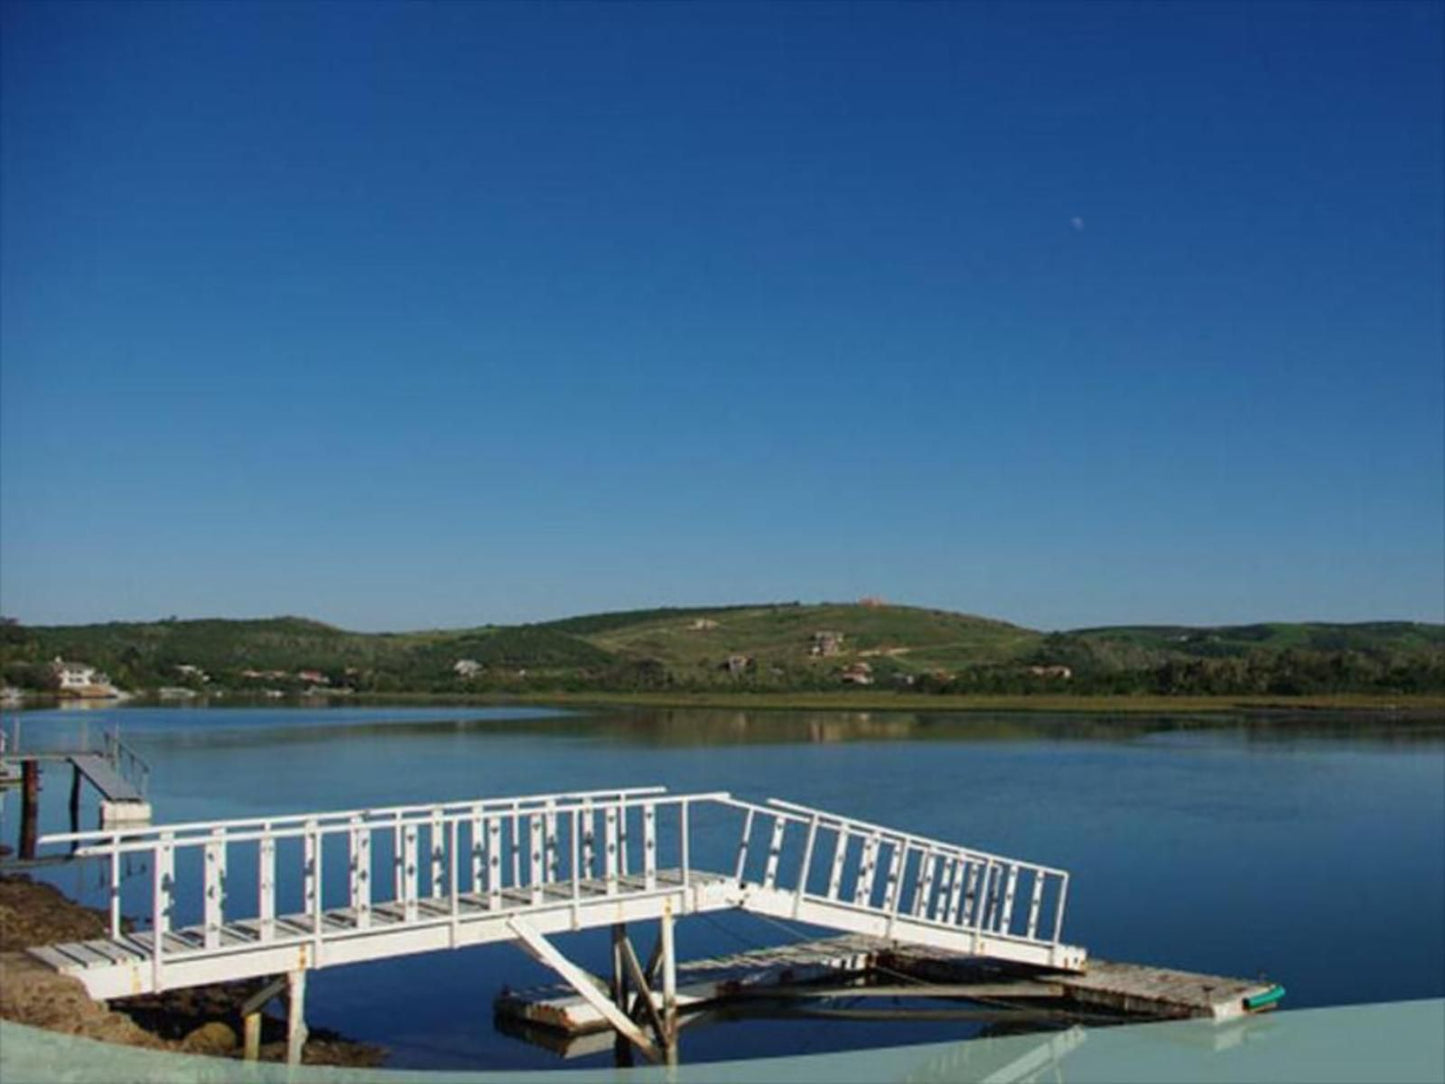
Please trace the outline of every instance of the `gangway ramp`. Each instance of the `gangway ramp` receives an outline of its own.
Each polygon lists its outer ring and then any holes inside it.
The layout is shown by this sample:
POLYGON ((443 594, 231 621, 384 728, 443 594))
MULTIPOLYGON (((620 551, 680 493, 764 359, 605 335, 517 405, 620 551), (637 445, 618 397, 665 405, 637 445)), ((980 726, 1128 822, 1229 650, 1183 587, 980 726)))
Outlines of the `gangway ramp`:
POLYGON ((1086 951, 1061 941, 1069 873, 777 800, 758 805, 724 792, 671 794, 659 786, 233 820, 111 829, 47 836, 42 841, 109 864, 109 937, 32 949, 34 956, 83 983, 93 998, 106 999, 227 981, 507 940, 551 960, 539 940, 563 932, 659 920, 736 909, 885 939, 891 943, 1062 970, 1083 970, 1086 951), (122 871, 142 867, 149 876, 123 886, 136 929, 122 918, 122 871))
POLYGON ((72 764, 99 792, 103 800, 115 802, 144 802, 144 796, 137 786, 122 776, 106 757, 92 753, 71 755, 69 759, 72 764))

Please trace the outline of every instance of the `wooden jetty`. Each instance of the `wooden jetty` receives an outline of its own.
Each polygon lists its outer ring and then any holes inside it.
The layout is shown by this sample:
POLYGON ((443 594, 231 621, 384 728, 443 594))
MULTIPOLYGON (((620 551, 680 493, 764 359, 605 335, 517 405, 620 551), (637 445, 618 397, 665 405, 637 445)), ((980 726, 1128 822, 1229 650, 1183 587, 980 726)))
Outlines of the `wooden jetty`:
MULTIPOLYGON (((759 804, 722 792, 674 795, 660 786, 153 826, 111 826, 96 832, 56 834, 40 841, 109 864, 109 937, 30 950, 37 958, 80 981, 95 998, 115 998, 259 976, 279 976, 268 990, 288 995, 292 1060, 304 1039, 305 975, 316 968, 507 941, 549 966, 571 989, 566 1000, 512 997, 516 1017, 559 1030, 609 1028, 655 1061, 674 1060, 684 1010, 772 987, 775 994, 812 982, 854 981, 888 954, 901 974, 904 952, 922 960, 965 959, 1011 970, 987 984, 990 996, 1057 998, 1065 976, 1089 972, 1087 952, 1061 939, 1069 886, 1068 872, 773 799, 759 804), (731 909, 838 931, 842 939, 678 966, 673 929, 677 919, 731 909), (586 973, 549 939, 557 934, 598 927, 612 930, 611 981, 586 973), (149 907, 121 921, 122 868, 149 870, 149 907), (628 935, 628 923, 656 921, 659 939, 644 966, 628 935)), ((1097 984, 1090 996, 1111 997, 1097 984)))
POLYGON ((60 740, 23 742, 22 720, 18 715, 8 725, 0 726, 0 786, 20 785, 21 809, 18 854, 21 864, 45 864, 36 855, 39 800, 43 767, 71 768, 69 804, 72 830, 77 830, 83 783, 89 783, 100 796, 100 827, 148 824, 153 811, 146 797, 150 770, 148 764, 121 739, 118 725, 107 729, 92 728, 83 722, 66 730, 60 740))

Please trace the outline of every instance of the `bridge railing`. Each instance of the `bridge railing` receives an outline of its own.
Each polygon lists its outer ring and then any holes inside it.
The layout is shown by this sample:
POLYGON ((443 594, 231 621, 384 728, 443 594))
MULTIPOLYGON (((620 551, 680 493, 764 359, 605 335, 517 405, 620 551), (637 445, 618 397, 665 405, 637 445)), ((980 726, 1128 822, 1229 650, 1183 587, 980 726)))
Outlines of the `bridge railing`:
POLYGON ((391 924, 455 923, 484 909, 580 906, 584 899, 674 890, 679 878, 660 875, 675 868, 686 885, 691 869, 691 821, 695 807, 729 797, 724 793, 668 795, 663 788, 632 788, 278 817, 151 826, 45 836, 41 844, 72 844, 75 855, 109 861, 109 936, 120 940, 126 932, 123 913, 149 915, 138 927, 151 932, 146 947, 157 974, 174 955, 222 954, 237 949, 237 922, 247 931, 242 946, 287 942, 307 943, 364 932, 381 924, 376 911, 387 907, 391 924), (139 865, 150 869, 149 885, 131 885, 129 907, 122 906, 122 868, 139 865))
POLYGON ((68 844, 75 856, 109 862, 109 936, 120 940, 126 932, 124 915, 138 916, 156 975, 174 955, 218 955, 257 945, 313 942, 359 935, 382 926, 453 923, 494 911, 581 907, 586 900, 672 891, 697 867, 749 887, 792 894, 794 916, 806 919, 809 902, 887 917, 889 933, 901 923, 1058 948, 1069 885, 1069 873, 778 800, 759 805, 719 792, 673 795, 658 786, 113 829, 46 836, 41 844, 68 844), (149 877, 124 878, 124 869, 148 871, 149 877))
POLYGON ((103 732, 102 753, 119 774, 133 785, 142 796, 147 795, 150 773, 150 765, 121 739, 119 726, 103 732))
POLYGON ((890 930, 899 918, 944 929, 1057 947, 1061 940, 1070 876, 1065 870, 997 855, 775 799, 762 805, 731 799, 727 802, 745 814, 734 873, 739 882, 794 893, 800 910, 808 900, 891 917, 890 930))

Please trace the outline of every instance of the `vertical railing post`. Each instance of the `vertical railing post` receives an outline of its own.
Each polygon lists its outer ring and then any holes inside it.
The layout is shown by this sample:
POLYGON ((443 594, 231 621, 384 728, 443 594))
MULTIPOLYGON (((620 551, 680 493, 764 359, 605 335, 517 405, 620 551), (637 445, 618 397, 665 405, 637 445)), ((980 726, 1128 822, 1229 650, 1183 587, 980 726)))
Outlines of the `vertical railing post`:
POLYGON ((1037 930, 1041 907, 1045 874, 1042 869, 1034 868, 1032 876, 1032 883, 1026 931, 1027 938, 1034 941, 1037 937, 1037 930))
POLYGON ((690 886, 690 800, 685 798, 680 802, 679 817, 681 878, 684 891, 690 886))
POLYGON ((656 845, 656 813, 655 802, 646 802, 643 807, 643 825, 644 841, 643 846, 644 886, 647 891, 653 891, 657 886, 656 845))
POLYGON ((782 816, 773 814, 773 830, 769 841, 768 850, 763 882, 764 887, 770 889, 775 887, 778 868, 782 850, 782 843, 786 825, 786 819, 782 816))
POLYGON ((898 917, 902 909, 903 887, 907 871, 907 861, 910 848, 906 841, 901 838, 894 842, 894 853, 891 861, 886 896, 886 907, 889 916, 886 928, 886 936, 891 936, 898 917))
POLYGON ((425 894, 431 899, 439 899, 443 893, 443 882, 445 858, 444 851, 444 826, 440 807, 432 807, 429 825, 429 886, 425 894))
POLYGON ((402 826, 401 879, 401 898, 404 922, 413 922, 417 919, 419 911, 418 900, 418 831, 416 823, 408 821, 402 826))
POLYGON ((861 858, 861 864, 854 892, 854 904, 859 906, 870 908, 877 865, 877 860, 880 843, 880 836, 874 832, 865 841, 861 858))
POLYGON ((938 921, 947 914, 947 908, 954 866, 954 862, 948 854, 940 853, 937 858, 936 889, 931 906, 927 910, 925 917, 931 921, 938 921))
POLYGON ((1060 875, 1061 882, 1059 895, 1055 907, 1055 918, 1052 942, 1056 948, 1060 942, 1069 884, 1069 876, 1066 872, 1060 875))
POLYGON ((582 852, 583 874, 584 878, 591 879, 595 876, 595 814, 590 798, 583 802, 581 813, 583 829, 583 847, 582 852))
POLYGON ((451 935, 452 939, 451 947, 455 949, 460 909, 460 898, 458 878, 459 816, 453 815, 447 819, 448 837, 447 859, 449 910, 452 917, 451 935))
POLYGON ((223 923, 226 855, 223 828, 214 828, 203 846, 203 944, 206 949, 220 948, 221 940, 221 930, 223 923))
POLYGON ((991 932, 999 881, 1002 873, 1001 867, 991 858, 984 873, 982 889, 980 896, 976 928, 981 931, 988 928, 991 932))
POLYGON ((470 888, 473 895, 480 895, 484 892, 485 860, 484 844, 485 832, 481 805, 473 806, 470 819, 470 845, 471 865, 470 888))
POLYGON ((555 800, 548 800, 544 819, 544 847, 546 880, 549 884, 558 880, 558 817, 555 800))
POLYGON ((152 978, 154 991, 159 992, 163 989, 163 966, 164 940, 171 927, 174 879, 174 835, 170 832, 163 832, 153 856, 152 945, 152 978))
POLYGON ((530 840, 528 872, 531 891, 531 901, 534 906, 543 903, 543 885, 545 881, 543 839, 544 815, 539 813, 533 813, 529 819, 529 832, 530 840))
POLYGON ((521 855, 519 838, 521 815, 521 807, 520 802, 512 802, 509 833, 511 854, 511 885, 515 888, 522 886, 521 867, 521 855))
POLYGON ((799 869, 799 874, 794 908, 795 918, 800 908, 803 898, 808 894, 808 890, 811 862, 814 851, 819 822, 818 814, 814 814, 810 821, 799 869))
POLYGON ((744 881, 744 876, 750 838, 754 821, 755 810, 749 808, 746 815, 737 858, 735 880, 741 885, 744 881))
POLYGON ((626 876, 630 871, 629 841, 629 810, 625 795, 619 795, 617 799, 617 806, 619 815, 618 832, 618 876, 626 876))
POLYGON ((120 839, 119 834, 112 836, 109 860, 109 931, 111 939, 118 939, 121 935, 120 863, 120 839))
POLYGON ((846 827, 840 824, 837 829, 837 837, 835 850, 831 866, 827 891, 827 898, 831 900, 838 900, 840 893, 843 869, 845 862, 849 838, 846 827))
POLYGON ((617 892, 619 868, 618 851, 618 810, 616 805, 609 803, 604 811, 604 870, 607 894, 612 895, 617 892))
POLYGON ((960 856, 954 859, 948 902, 943 921, 950 925, 957 925, 959 920, 959 913, 963 887, 968 868, 967 856, 960 856))
POLYGON ((920 871, 920 879, 911 913, 915 918, 926 917, 931 901, 937 855, 930 846, 922 852, 920 871))
POLYGON ((489 909, 495 910, 501 907, 502 859, 502 834, 499 816, 487 818, 487 896, 489 909))
POLYGON ((574 929, 580 925, 580 904, 581 872, 579 868, 580 846, 579 831, 581 812, 577 806, 570 808, 569 855, 570 891, 573 906, 573 923, 574 929))
POLYGON ((1012 929, 1012 919, 1019 873, 1019 863, 1010 863, 1003 903, 998 928, 999 932, 1009 934, 1012 929))
POLYGON ((261 836, 258 842, 258 939, 263 942, 271 940, 275 932, 275 862, 276 842, 271 833, 270 822, 264 822, 261 829, 261 836))
POLYGON ((371 830, 364 824, 361 816, 357 815, 350 819, 349 844, 350 903, 356 928, 365 929, 370 927, 371 899, 371 830))
POLYGON ((314 818, 306 821, 306 835, 307 865, 310 872, 307 898, 312 930, 312 953, 311 966, 319 966, 323 928, 322 919, 324 904, 323 862, 324 858, 324 839, 314 818))
POLYGON ((307 915, 313 915, 320 896, 319 879, 320 854, 315 830, 316 822, 309 818, 304 824, 303 845, 303 900, 304 910, 307 915))
POLYGON ((902 874, 905 858, 906 844, 901 840, 892 840, 890 844, 892 852, 889 863, 889 870, 886 879, 884 905, 885 909, 893 913, 897 912, 901 891, 902 874))
POLYGON ((393 813, 392 836, 393 893, 392 897, 394 901, 401 901, 404 897, 405 864, 404 853, 402 815, 399 810, 393 813))

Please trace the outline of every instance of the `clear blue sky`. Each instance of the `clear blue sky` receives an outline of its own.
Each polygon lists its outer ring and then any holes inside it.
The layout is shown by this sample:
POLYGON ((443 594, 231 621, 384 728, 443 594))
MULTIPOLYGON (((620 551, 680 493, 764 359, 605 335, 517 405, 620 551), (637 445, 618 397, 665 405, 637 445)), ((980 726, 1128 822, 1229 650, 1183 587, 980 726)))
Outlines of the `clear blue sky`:
POLYGON ((361 630, 459 626, 653 605, 881 596, 1054 628, 1106 623, 1445 617, 1445 185, 1441 174, 1445 7, 1438 3, 1184 4, 138 4, 4 3, 0 291, 0 608, 28 623, 300 613, 361 630))

